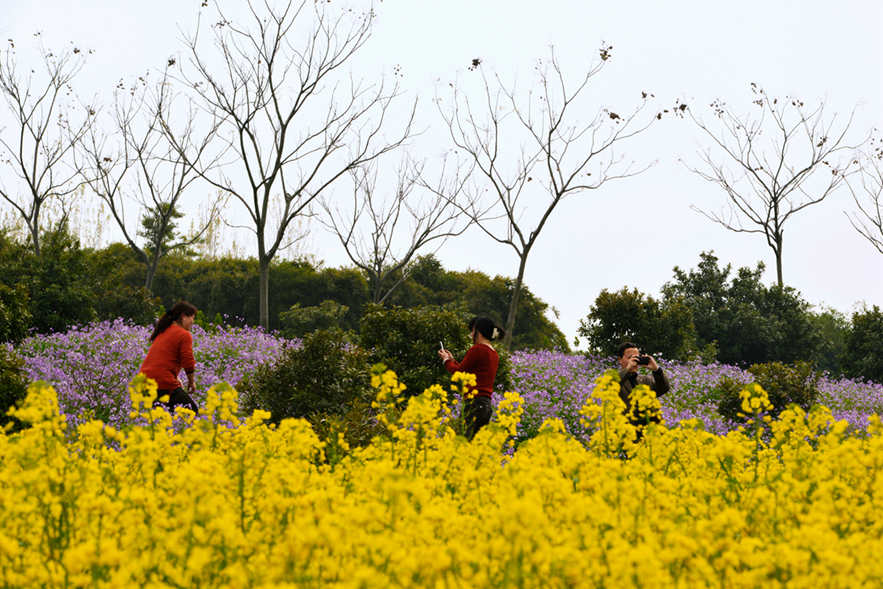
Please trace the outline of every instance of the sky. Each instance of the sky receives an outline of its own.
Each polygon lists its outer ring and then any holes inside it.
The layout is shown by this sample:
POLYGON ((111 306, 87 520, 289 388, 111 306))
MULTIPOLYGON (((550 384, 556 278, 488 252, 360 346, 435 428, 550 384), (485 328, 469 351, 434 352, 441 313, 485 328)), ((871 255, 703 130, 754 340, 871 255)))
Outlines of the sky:
MULTIPOLYGON (((568 2, 561 0, 385 0, 375 3, 376 21, 371 39, 350 64, 356 75, 370 80, 397 75, 406 100, 417 99, 420 152, 432 159, 447 150, 442 121, 432 101, 437 89, 455 81, 468 87, 480 74, 467 69, 477 57, 484 72, 527 90, 538 58, 547 61, 552 47, 567 76, 578 77, 596 60, 602 42, 612 46, 612 57, 591 81, 584 101, 586 118, 603 108, 625 113, 638 106, 642 91, 654 94, 650 109, 667 107, 682 99, 696 113, 711 121, 709 103, 719 98, 743 114, 751 109, 750 83, 761 85, 770 97, 796 96, 809 105, 825 101, 825 111, 843 122, 853 115, 849 139, 861 140, 883 124, 883 41, 879 33, 883 4, 874 0, 840 3, 789 0, 568 2)), ((649 169, 645 172, 566 199, 552 215, 528 260, 525 279, 529 289, 557 310, 557 324, 571 341, 600 291, 634 287, 654 297, 673 276, 672 267, 695 268, 701 252, 713 250, 723 264, 754 267, 760 260, 766 264, 765 284, 775 281, 775 258, 762 235, 731 233, 690 208, 719 211, 726 203, 724 191, 690 171, 709 141, 691 120, 666 116, 626 145, 626 159, 649 169)), ((200 0, 65 0, 0 0, 0 39, 13 38, 21 61, 36 64, 37 30, 45 47, 79 46, 94 51, 75 83, 76 92, 108 101, 118 80, 131 80, 149 70, 160 71, 170 57, 182 51, 181 32, 195 29, 200 0)), ((785 225, 784 281, 810 303, 850 313, 858 303, 883 305, 883 256, 851 226, 847 214, 857 209, 848 190, 842 188, 823 202, 798 213, 785 225)), ((517 254, 474 228, 444 244, 436 254, 448 270, 476 269, 492 275, 515 276, 518 266, 517 254)), ((313 222, 306 248, 330 267, 350 264, 339 243, 313 222)), ((235 218, 243 212, 232 207, 228 213, 235 218)))

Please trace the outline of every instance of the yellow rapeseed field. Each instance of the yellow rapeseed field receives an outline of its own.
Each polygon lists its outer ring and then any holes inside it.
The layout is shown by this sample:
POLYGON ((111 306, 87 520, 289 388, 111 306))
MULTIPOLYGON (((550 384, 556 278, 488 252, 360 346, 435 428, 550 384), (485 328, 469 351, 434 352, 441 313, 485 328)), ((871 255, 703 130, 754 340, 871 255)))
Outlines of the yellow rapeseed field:
MULTIPOLYGON (((595 393, 602 403, 589 402, 583 410, 584 425, 595 431, 587 448, 566 436, 560 423, 549 421, 537 437, 513 450, 507 446, 522 403, 510 393, 498 412, 500 423, 482 429, 471 444, 459 435, 440 386, 428 390, 403 407, 395 406, 402 388, 392 373, 375 376, 377 407, 389 432, 365 448, 348 449, 343 441, 323 445, 305 421, 287 420, 271 428, 260 411, 242 422, 237 417, 237 392, 224 385, 216 387, 202 418, 150 409, 156 387, 139 377, 131 387, 133 410, 146 424, 118 432, 96 420, 68 433, 53 390, 37 383, 15 415, 33 426, 15 435, 0 434, 0 587, 436 587, 645 587, 883 587, 882 488, 877 474, 883 463, 883 424, 875 417, 865 435, 845 436, 846 422, 833 422, 828 411, 790 409, 771 423, 761 417, 726 437, 711 436, 695 423, 647 426, 640 443, 634 444, 634 429, 622 415, 616 380, 609 374, 599 379, 595 393)), ((760 417, 768 401, 759 386, 743 390, 743 412, 760 417)), ((645 388, 638 406, 651 413, 657 402, 645 388)), ((465 387, 466 377, 458 374, 454 386, 465 387)))

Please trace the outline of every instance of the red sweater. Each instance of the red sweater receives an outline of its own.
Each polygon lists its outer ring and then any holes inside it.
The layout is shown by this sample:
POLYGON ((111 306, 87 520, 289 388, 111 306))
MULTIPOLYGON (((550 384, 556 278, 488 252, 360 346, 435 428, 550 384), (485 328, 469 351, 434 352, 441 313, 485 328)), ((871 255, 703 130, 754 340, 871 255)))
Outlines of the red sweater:
POLYGON ((499 365, 499 357, 496 351, 488 345, 482 344, 476 344, 469 349, 462 362, 458 363, 453 360, 448 360, 443 364, 449 373, 462 372, 474 374, 476 378, 476 386, 469 389, 475 391, 476 396, 492 397, 495 376, 499 365))
POLYGON ((195 365, 192 347, 192 337, 190 332, 173 323, 154 340, 139 371, 157 382, 158 389, 171 390, 182 386, 178 378, 179 372, 183 368, 187 374, 193 372, 195 365))

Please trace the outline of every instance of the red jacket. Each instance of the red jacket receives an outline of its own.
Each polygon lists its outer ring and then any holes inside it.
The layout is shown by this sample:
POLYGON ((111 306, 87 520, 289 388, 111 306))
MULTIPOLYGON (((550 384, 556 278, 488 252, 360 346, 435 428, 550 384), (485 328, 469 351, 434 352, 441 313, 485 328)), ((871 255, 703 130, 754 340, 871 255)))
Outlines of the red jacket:
POLYGON ((195 363, 192 347, 192 337, 189 331, 173 323, 154 340, 139 371, 157 382, 158 389, 165 390, 172 390, 182 386, 178 378, 181 368, 188 374, 194 371, 195 363))
POLYGON ((462 372, 474 374, 476 378, 476 386, 469 390, 474 390, 476 396, 492 397, 495 377, 499 363, 499 356, 493 348, 484 344, 476 344, 469 349, 462 362, 458 363, 453 360, 448 360, 443 364, 449 373, 462 372))

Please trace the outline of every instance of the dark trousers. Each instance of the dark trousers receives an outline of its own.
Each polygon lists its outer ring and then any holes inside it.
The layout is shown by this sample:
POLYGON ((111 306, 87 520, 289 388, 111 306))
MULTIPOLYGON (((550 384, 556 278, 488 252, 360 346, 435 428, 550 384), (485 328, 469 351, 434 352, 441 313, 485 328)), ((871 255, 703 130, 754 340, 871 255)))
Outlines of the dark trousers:
POLYGON ((466 430, 465 435, 471 441, 478 430, 486 425, 490 422, 493 412, 493 407, 491 398, 484 396, 476 396, 466 402, 464 410, 466 430))
POLYGON ((172 413, 174 413, 176 407, 182 407, 198 413, 198 406, 181 386, 172 390, 166 389, 157 389, 157 400, 153 404, 153 408, 161 407, 172 413), (158 399, 166 395, 170 396, 168 403, 160 402, 158 399))

